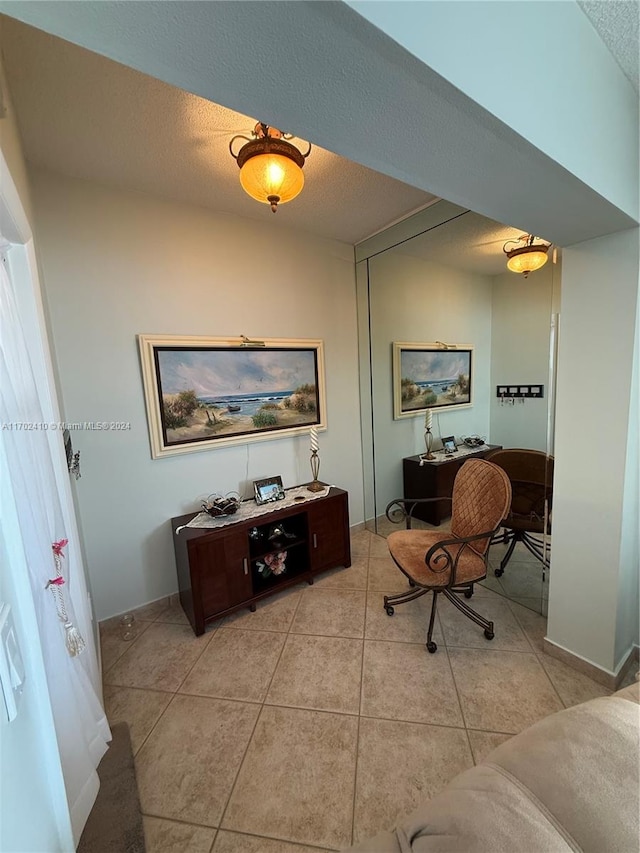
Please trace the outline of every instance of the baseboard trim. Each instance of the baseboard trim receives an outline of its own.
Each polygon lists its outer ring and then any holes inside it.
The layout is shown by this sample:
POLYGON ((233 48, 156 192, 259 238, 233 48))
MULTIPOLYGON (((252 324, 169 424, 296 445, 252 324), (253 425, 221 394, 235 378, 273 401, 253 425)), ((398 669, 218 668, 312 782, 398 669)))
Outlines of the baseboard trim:
POLYGON ((546 636, 543 640, 543 649, 546 654, 563 662, 611 690, 616 690, 623 681, 629 668, 639 659, 639 646, 633 646, 625 656, 616 672, 605 669, 551 641, 546 636))

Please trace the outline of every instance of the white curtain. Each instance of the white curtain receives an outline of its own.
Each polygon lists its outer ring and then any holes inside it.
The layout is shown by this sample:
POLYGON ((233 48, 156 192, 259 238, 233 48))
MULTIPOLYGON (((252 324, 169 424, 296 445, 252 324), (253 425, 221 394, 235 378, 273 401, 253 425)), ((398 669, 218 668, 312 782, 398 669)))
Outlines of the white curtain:
POLYGON ((98 790, 96 768, 111 736, 105 715, 92 681, 97 671, 95 642, 89 625, 83 617, 79 627, 75 617, 73 602, 74 596, 81 616, 86 609, 86 585, 82 576, 79 544, 65 528, 62 501, 66 499, 57 488, 55 465, 61 465, 63 456, 53 454, 40 401, 48 396, 37 387, 21 320, 6 265, 3 261, 0 266, 0 441, 8 470, 1 473, 9 478, 20 526, 21 538, 36 612, 49 692, 70 814, 77 842, 98 790), (56 577, 52 543, 69 538, 61 568, 66 582, 60 588, 64 595, 69 620, 81 629, 86 646, 80 655, 71 657, 65 643, 65 627, 59 619, 52 590, 46 588, 48 581, 56 577), (69 577, 70 565, 79 576, 69 577))

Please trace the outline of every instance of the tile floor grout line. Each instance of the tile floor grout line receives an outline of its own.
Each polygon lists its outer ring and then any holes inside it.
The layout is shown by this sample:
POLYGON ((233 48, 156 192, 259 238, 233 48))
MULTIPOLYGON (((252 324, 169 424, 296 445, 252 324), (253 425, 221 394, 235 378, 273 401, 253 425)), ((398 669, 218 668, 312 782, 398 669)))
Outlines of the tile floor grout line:
POLYGON ((271 841, 283 842, 293 847, 306 848, 319 851, 319 853, 329 850, 333 853, 339 853, 338 848, 333 848, 321 847, 315 844, 304 843, 293 841, 276 836, 270 835, 260 835, 256 833, 242 830, 228 829, 219 828, 217 832, 225 832, 236 835, 243 836, 247 836, 261 840, 265 839, 271 841))
POLYGON ((156 720, 151 727, 149 731, 134 754, 134 768, 135 766, 135 759, 141 752, 144 746, 160 722, 160 721, 174 701, 178 694, 177 693, 173 693, 169 701, 156 720))
MULTIPOLYGON (((178 694, 181 688, 198 662, 199 662, 206 650, 217 633, 220 626, 218 626, 210 632, 210 636, 208 640, 202 644, 202 649, 199 655, 194 660, 192 664, 188 669, 174 693, 178 694)), ((206 637, 206 630, 205 633, 200 637, 206 637)), ((200 638, 196 638, 196 640, 201 642, 200 638)), ((191 626, 187 626, 192 630, 191 626)))
POLYGON ((148 812, 141 812, 144 817, 148 817, 172 823, 176 823, 183 826, 192 826, 217 832, 218 828, 195 821, 189 821, 174 817, 168 817, 148 812))
POLYGON ((363 713, 360 718, 383 722, 404 724, 414 726, 419 726, 457 731, 463 731, 465 727, 462 724, 457 726, 452 724, 438 723, 428 721, 402 718, 394 718, 383 716, 377 716, 371 713, 363 713))
POLYGON ((227 809, 232 797, 248 751, 263 711, 264 706, 261 702, 260 709, 256 715, 255 721, 248 739, 236 772, 231 785, 223 808, 221 812, 218 827, 220 830, 225 819, 227 809))
MULTIPOLYGON (((539 651, 534 645, 518 616, 517 611, 511 606, 511 602, 509 602, 509 608, 521 629, 525 635, 532 649, 535 656, 551 686, 554 693, 557 697, 561 705, 565 709, 568 707, 564 701, 544 665, 544 659, 540 656, 539 651)), ((542 654, 544 655, 544 650, 542 650, 542 654)))
MULTIPOLYGON (((364 685, 364 664, 365 642, 367 618, 367 603, 365 598, 364 620, 360 667, 360 684, 356 736, 355 763, 353 777, 353 796, 352 809, 351 832, 351 844, 355 844, 355 830, 356 810, 359 756, 360 752, 360 735, 362 715, 362 705, 364 685)), ((367 561, 367 583, 369 575, 369 561, 367 561)))
POLYGON ((239 777, 245 762, 248 751, 253 739, 256 729, 264 711, 265 701, 272 683, 277 668, 280 662, 290 632, 290 628, 293 623, 303 595, 306 590, 303 588, 293 612, 291 620, 277 661, 260 705, 260 709, 257 714, 255 722, 246 744, 242 757, 240 761, 223 808, 221 814, 219 822, 219 828, 221 828, 229 805, 233 796, 239 777))
POLYGON ((460 696, 459 690, 452 665, 448 647, 445 642, 445 651, 455 691, 459 706, 466 738, 474 766, 476 765, 475 756, 469 735, 469 732, 462 702, 460 696))
POLYGON ((208 851, 208 853, 213 853, 215 844, 218 837, 220 831, 219 828, 216 828, 214 834, 213 840, 211 845, 208 851))

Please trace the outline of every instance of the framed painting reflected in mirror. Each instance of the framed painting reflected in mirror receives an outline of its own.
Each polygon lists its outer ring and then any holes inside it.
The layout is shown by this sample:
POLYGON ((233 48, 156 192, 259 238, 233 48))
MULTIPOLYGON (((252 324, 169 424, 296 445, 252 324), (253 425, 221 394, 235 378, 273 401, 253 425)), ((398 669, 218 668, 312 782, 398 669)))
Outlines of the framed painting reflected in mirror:
POLYGON ((394 419, 410 417, 423 413, 428 409, 437 410, 448 410, 470 407, 473 401, 473 346, 468 344, 447 345, 446 348, 436 343, 393 342, 393 379, 394 419))

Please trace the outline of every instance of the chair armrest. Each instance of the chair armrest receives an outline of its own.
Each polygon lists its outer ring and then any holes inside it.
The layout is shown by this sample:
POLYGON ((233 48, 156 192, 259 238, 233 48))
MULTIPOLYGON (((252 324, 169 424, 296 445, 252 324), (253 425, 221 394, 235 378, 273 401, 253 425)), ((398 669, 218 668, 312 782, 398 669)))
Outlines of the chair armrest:
MULTIPOLYGON (((435 543, 427 552, 425 556, 425 563, 430 570, 437 574, 451 570, 449 586, 455 586, 455 581, 458 562, 465 549, 469 547, 472 542, 485 539, 491 539, 501 527, 499 526, 490 531, 466 537, 451 537, 435 543), (461 546, 454 557, 446 546, 457 545, 461 546)), ((487 551, 483 558, 486 566, 487 551)))
POLYGON ((406 525, 407 529, 411 529, 411 522, 413 518, 413 511, 416 505, 445 500, 451 502, 452 497, 431 497, 429 498, 399 498, 394 500, 387 505, 385 512, 387 519, 393 523, 400 523, 406 519, 406 525), (395 511, 391 511, 394 506, 398 507, 395 511))

